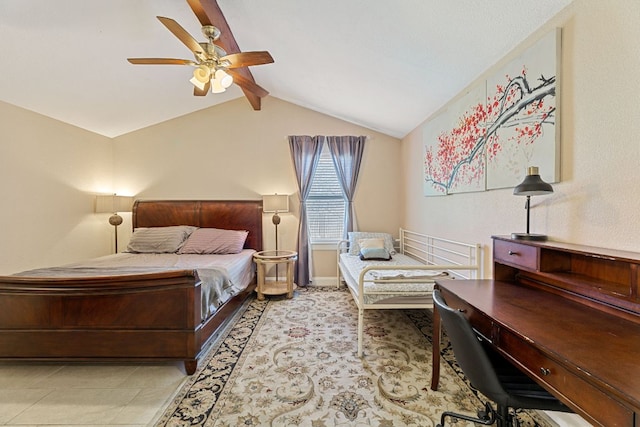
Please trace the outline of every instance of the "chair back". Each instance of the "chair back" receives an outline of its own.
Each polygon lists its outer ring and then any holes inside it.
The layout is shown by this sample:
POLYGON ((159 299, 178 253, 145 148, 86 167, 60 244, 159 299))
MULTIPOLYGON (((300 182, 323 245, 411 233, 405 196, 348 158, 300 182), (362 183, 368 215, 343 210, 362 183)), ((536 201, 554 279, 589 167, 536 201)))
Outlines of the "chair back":
POLYGON ((509 395, 503 388, 492 364, 482 344, 481 339, 471 326, 461 311, 449 307, 444 300, 438 289, 433 291, 433 299, 435 307, 440 315, 444 328, 451 343, 456 360, 473 387, 490 399, 499 404, 506 404, 509 399, 509 395))

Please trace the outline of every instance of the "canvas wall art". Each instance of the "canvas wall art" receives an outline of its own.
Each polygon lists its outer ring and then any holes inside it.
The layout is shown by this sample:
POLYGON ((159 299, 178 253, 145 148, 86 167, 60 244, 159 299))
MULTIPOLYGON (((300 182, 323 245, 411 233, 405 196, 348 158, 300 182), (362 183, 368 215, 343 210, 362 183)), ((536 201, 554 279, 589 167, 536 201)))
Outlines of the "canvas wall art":
POLYGON ((550 183, 557 182, 559 178, 559 152, 558 89, 560 38, 560 29, 548 34, 487 80, 487 107, 488 111, 487 124, 487 189, 513 187, 519 184, 526 174, 527 166, 538 166, 542 180, 550 183))
POLYGON ((481 141, 485 138, 486 126, 486 115, 483 111, 486 95, 485 86, 477 86, 448 108, 448 114, 450 125, 450 130, 443 139, 449 152, 449 164, 447 168, 449 172, 448 194, 481 191, 485 190, 485 162, 484 147, 481 141))
POLYGON ((478 191, 483 191, 485 187, 485 161, 483 140, 486 127, 485 122, 484 106, 486 95, 485 86, 477 86, 451 105, 447 109, 426 125, 423 132, 424 146, 424 180, 423 185, 425 195, 439 195, 478 191))
POLYGON ((449 106, 445 111, 426 123, 423 129, 423 189, 426 196, 451 194, 516 186, 524 178, 528 166, 538 166, 543 180, 556 183, 559 179, 559 147, 558 92, 560 45, 560 29, 556 29, 544 37, 504 67, 449 106))
POLYGON ((424 168, 423 190, 425 196, 441 196, 447 194, 446 175, 437 159, 441 157, 438 153, 441 138, 448 130, 450 125, 447 112, 443 111, 429 121, 423 130, 424 148, 423 152, 424 168))

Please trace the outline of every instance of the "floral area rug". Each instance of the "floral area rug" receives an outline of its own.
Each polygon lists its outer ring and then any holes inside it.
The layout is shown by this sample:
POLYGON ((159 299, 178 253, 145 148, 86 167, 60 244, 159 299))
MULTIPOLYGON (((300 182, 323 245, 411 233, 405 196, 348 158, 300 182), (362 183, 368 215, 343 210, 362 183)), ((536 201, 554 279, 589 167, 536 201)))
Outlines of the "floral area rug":
MULTIPOLYGON (((431 312, 427 310, 369 310, 365 312, 364 358, 357 357, 357 309, 348 290, 322 287, 297 289, 294 299, 272 297, 264 301, 252 300, 211 348, 201 362, 199 368, 178 393, 156 425, 161 426, 302 426, 317 427, 340 426, 436 426, 444 410, 460 411, 472 414, 484 405, 475 392, 471 390, 449 351, 444 351, 439 390, 430 391, 431 365, 431 312)), ((520 417, 523 426, 550 426, 534 414, 522 413, 520 417)), ((460 421, 456 426, 474 425, 460 421)))

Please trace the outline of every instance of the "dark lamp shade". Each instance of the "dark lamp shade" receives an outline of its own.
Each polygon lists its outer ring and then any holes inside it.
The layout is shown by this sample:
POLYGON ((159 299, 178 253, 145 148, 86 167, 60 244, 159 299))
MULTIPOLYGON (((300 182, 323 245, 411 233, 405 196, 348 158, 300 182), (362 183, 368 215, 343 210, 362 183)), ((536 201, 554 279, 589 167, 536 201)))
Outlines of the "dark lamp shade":
POLYGON ((516 195, 531 196, 548 194, 554 192, 552 186, 541 179, 537 167, 529 167, 527 176, 525 178, 519 185, 514 188, 513 194, 516 195))

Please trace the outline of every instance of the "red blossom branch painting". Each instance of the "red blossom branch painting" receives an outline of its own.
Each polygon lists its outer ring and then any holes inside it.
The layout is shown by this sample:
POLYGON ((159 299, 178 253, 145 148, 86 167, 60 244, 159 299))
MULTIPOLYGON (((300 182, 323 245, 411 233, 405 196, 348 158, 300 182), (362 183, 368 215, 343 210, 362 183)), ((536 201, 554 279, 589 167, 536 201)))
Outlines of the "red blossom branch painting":
MULTIPOLYGON (((487 84, 488 97, 471 103, 465 98, 466 108, 456 116, 452 127, 442 126, 435 134, 425 132, 425 146, 423 162, 425 195, 437 195, 468 191, 482 191, 488 188, 500 188, 516 185, 522 178, 527 167, 533 162, 544 162, 550 173, 555 173, 556 154, 557 150, 555 126, 556 122, 556 86, 555 63, 545 69, 537 66, 533 80, 529 74, 528 64, 520 62, 519 69, 513 76, 506 72, 500 78, 488 79, 487 84)), ((555 61, 555 51, 547 54, 555 61)), ((555 182, 555 174, 550 181, 555 182)), ((512 62, 510 69, 515 69, 512 62)))

